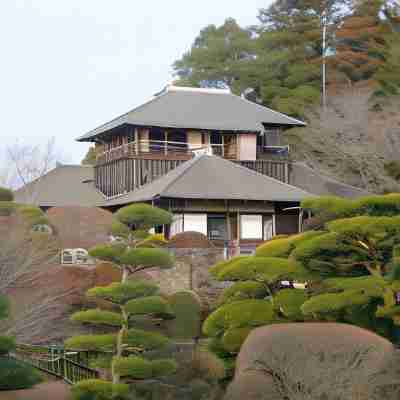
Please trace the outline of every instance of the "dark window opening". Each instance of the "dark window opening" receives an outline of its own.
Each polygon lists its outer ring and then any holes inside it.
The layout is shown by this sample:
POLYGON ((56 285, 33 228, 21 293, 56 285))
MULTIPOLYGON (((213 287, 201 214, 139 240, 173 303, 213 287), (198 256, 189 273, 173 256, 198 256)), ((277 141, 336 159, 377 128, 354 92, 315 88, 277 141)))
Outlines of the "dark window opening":
POLYGON ((155 127, 153 127, 152 129, 151 127, 149 134, 150 146, 150 150, 154 152, 160 151, 164 151, 164 147, 165 135, 164 129, 155 127))
POLYGON ((211 240, 228 240, 227 227, 226 216, 224 215, 208 215, 207 222, 208 238, 211 240))

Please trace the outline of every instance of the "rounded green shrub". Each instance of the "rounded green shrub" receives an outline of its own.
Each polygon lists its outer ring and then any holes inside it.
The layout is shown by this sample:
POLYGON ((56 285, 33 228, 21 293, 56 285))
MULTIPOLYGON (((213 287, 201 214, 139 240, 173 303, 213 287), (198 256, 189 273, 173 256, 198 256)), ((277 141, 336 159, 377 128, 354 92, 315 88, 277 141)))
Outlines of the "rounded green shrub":
POLYGON ((90 380, 84 380, 79 382, 72 387, 72 396, 73 400, 129 400, 129 385, 125 384, 113 384, 107 381, 96 379, 92 379, 90 380))
POLYGON ((170 224, 172 221, 172 216, 169 212, 147 204, 132 204, 134 205, 127 206, 120 209, 115 215, 117 220, 125 224, 130 226, 134 225, 139 228, 146 227, 152 227, 158 225, 170 224))
POLYGON ((293 277, 303 272, 300 265, 293 260, 284 258, 270 257, 265 257, 249 256, 238 260, 229 264, 223 268, 221 268, 217 276, 217 280, 236 281, 241 281, 256 280, 268 283, 273 283, 281 279, 293 277))
POLYGON ((41 382, 42 380, 41 376, 38 371, 31 367, 21 363, 13 359, 5 358, 0 358, 0 390, 9 390, 26 389, 31 387, 41 382))
POLYGON ((288 257, 293 250, 302 243, 320 235, 324 232, 316 231, 309 231, 299 234, 293 235, 279 239, 268 241, 260 246, 256 250, 256 256, 261 257, 275 257, 284 258, 288 257))
POLYGON ((0 357, 1 355, 5 355, 7 354, 15 349, 16 343, 15 338, 10 336, 0 336, 0 357))
POLYGON ((103 324, 111 326, 117 326, 117 327, 121 326, 123 321, 121 315, 115 312, 98 309, 92 309, 90 310, 82 311, 74 313, 71 317, 71 320, 78 322, 88 323, 95 324, 103 324))
POLYGON ((201 325, 202 307, 200 299, 196 293, 188 291, 183 291, 172 294, 168 300, 175 318, 168 323, 168 330, 170 335, 175 338, 182 339, 191 339, 200 337, 201 333, 201 325))
POLYGON ((264 298, 269 294, 264 284, 259 282, 251 281, 240 281, 235 283, 230 287, 225 289, 220 296, 218 300, 218 304, 223 304, 230 303, 236 301, 250 299, 260 299, 264 298))
POLYGON ((250 333, 254 327, 242 327, 240 328, 235 328, 227 330, 224 334, 221 340, 222 342, 223 348, 227 351, 231 353, 235 353, 239 352, 241 346, 244 342, 247 337, 250 333))
POLYGON ((7 202, 11 202, 14 200, 14 196, 13 192, 9 189, 2 187, 0 187, 0 202, 4 201, 7 202))
POLYGON ((82 335, 73 337, 65 341, 65 347, 72 350, 99 351, 110 351, 116 349, 117 338, 117 334, 105 334, 103 335, 82 335))
POLYGON ((121 264, 127 265, 131 265, 145 267, 150 267, 171 268, 174 262, 173 258, 166 250, 155 248, 134 248, 136 249, 131 249, 122 254, 119 258, 121 264))
POLYGON ((16 209, 16 204, 12 202, 8 202, 5 201, 1 202, 0 203, 0 216, 9 216, 14 213, 14 212, 16 209))
POLYGON ((143 358, 135 356, 131 356, 127 357, 115 357, 113 360, 113 365, 114 371, 122 376, 128 376, 134 379, 149 379, 153 377, 152 370, 152 362, 143 358))
POLYGON ((227 330, 235 328, 243 328, 260 326, 272 322, 275 317, 273 307, 271 302, 267 300, 262 300, 252 299, 250 300, 246 300, 234 302, 223 306, 219 308, 209 315, 203 325, 203 331, 207 336, 216 337, 222 336, 227 330))
POLYGON ((277 292, 274 296, 274 306, 277 312, 279 312, 285 317, 292 321, 300 321, 304 320, 304 315, 302 314, 301 307, 308 298, 305 290, 297 289, 284 289, 277 292))
POLYGON ((151 362, 152 368, 152 377, 155 378, 166 376, 174 374, 177 370, 177 364, 175 360, 169 359, 158 359, 160 360, 155 360, 151 362))
POLYGON ((111 301, 111 302, 119 304, 123 304, 130 300, 141 297, 152 296, 158 294, 159 290, 158 286, 149 281, 141 280, 134 280, 123 283, 112 283, 111 285, 103 287, 95 287, 87 291, 87 297, 93 297, 111 301))
POLYGON ((172 309, 166 300, 160 296, 146 296, 148 297, 139 298, 131 300, 126 303, 124 307, 126 312, 132 315, 147 315, 171 316, 172 318, 173 314, 172 309))
POLYGON ((123 339, 124 344, 128 346, 127 350, 129 351, 129 347, 135 348, 135 351, 145 351, 158 350, 163 348, 167 346, 171 341, 166 337, 157 332, 151 332, 139 329, 132 328, 128 330, 123 339))
POLYGON ((18 208, 19 213, 25 218, 29 220, 30 222, 46 216, 45 215, 44 212, 38 207, 26 205, 23 205, 18 208))

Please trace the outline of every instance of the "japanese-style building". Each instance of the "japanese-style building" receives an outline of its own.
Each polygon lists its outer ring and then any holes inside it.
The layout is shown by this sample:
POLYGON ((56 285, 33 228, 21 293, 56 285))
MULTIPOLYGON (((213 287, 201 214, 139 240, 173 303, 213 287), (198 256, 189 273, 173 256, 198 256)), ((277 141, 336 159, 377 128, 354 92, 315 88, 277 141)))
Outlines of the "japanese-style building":
POLYGON ((18 191, 15 196, 19 202, 29 202, 28 195, 34 184, 36 195, 34 202, 43 208, 74 205, 101 207, 114 211, 123 206, 138 202, 146 202, 171 211, 174 215, 173 225, 162 228, 168 237, 183 231, 199 231, 218 244, 230 244, 239 248, 251 249, 261 241, 271 239, 275 234, 296 233, 301 229, 300 201, 311 194, 337 194, 355 198, 363 194, 361 190, 322 177, 312 178, 321 193, 315 193, 304 173, 294 173, 294 166, 289 160, 289 148, 283 144, 282 135, 286 129, 304 126, 303 122, 249 101, 224 90, 186 88, 167 86, 164 90, 142 105, 78 138, 78 142, 94 142, 97 158, 95 166, 59 166, 37 181, 18 191), (303 184, 298 187, 292 180, 293 175, 303 184))

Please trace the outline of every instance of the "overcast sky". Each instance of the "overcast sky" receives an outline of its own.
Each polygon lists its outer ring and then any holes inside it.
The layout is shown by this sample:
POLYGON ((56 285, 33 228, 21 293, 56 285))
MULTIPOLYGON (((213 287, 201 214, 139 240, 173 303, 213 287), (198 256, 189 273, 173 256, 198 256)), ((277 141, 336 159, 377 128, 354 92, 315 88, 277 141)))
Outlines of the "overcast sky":
POLYGON ((157 0, 0 0, 0 106, 1 124, 0 157, 4 158, 4 149, 18 139, 22 142, 34 144, 44 143, 53 135, 56 139, 56 144, 63 154, 64 162, 79 163, 89 146, 73 141, 76 137, 145 101, 172 79, 171 64, 187 50, 201 29, 208 24, 222 24, 227 17, 236 18, 240 24, 247 26, 256 23, 257 10, 270 4, 270 0, 157 0))

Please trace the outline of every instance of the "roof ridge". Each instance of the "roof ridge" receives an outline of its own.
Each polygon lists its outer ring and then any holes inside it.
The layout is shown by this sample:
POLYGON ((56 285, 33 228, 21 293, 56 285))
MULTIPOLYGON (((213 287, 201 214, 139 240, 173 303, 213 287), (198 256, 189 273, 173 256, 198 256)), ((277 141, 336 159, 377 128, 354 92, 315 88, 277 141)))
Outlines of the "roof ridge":
POLYGON ((230 163, 234 165, 234 167, 242 169, 255 175, 263 177, 265 179, 274 181, 281 185, 286 186, 292 189, 296 189, 301 191, 307 194, 312 194, 298 187, 285 182, 280 181, 280 180, 270 176, 266 175, 263 174, 259 172, 244 166, 238 163, 225 159, 221 157, 217 157, 224 161, 230 163))

